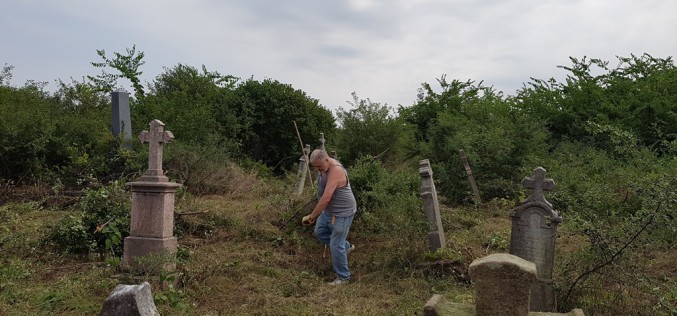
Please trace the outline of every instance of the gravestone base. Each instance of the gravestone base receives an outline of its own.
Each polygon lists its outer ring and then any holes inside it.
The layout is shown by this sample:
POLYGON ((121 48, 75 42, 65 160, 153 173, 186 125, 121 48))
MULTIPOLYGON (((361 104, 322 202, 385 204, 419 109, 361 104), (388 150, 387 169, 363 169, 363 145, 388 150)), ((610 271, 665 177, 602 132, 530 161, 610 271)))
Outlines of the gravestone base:
POLYGON ((445 238, 443 233, 437 232, 429 232, 428 235, 428 240, 429 250, 434 253, 437 249, 444 248, 445 246, 445 238))
POLYGON ((124 239, 124 260, 126 264, 135 269, 143 268, 144 270, 151 271, 167 270, 170 271, 175 270, 174 258, 177 251, 177 239, 173 237, 160 238, 140 237, 129 236, 124 239), (143 262, 144 258, 149 262, 143 262), (151 258, 155 256, 158 258, 151 258))
POLYGON ((539 278, 533 283, 531 287, 530 302, 530 311, 541 312, 556 312, 557 310, 556 298, 554 289, 553 285, 551 281, 543 280, 539 278))

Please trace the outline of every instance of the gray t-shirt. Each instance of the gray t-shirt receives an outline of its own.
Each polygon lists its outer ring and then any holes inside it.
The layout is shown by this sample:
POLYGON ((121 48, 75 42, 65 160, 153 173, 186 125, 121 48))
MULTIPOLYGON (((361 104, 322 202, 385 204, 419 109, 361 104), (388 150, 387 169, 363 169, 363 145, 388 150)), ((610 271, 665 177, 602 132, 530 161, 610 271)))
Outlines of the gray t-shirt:
MULTIPOLYGON (((355 214, 357 210, 356 205, 356 201, 351 188, 347 172, 342 165, 337 165, 342 168, 346 176, 347 182, 345 186, 336 188, 325 210, 327 214, 339 217, 347 217, 355 214)), ((327 181, 327 174, 321 172, 318 181, 318 198, 321 198, 325 189, 327 181)))

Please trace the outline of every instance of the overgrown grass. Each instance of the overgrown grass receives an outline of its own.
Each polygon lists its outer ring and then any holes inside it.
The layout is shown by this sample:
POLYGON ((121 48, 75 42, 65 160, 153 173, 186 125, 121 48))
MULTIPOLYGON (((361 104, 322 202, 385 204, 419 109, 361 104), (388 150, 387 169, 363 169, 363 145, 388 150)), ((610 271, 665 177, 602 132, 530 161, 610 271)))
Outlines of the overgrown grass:
MULTIPOLYGON (((180 238, 176 274, 119 276, 123 271, 118 261, 96 255, 65 255, 41 243, 53 224, 72 214, 71 210, 46 207, 39 201, 14 202, 0 206, 0 314, 15 315, 90 315, 98 313, 105 299, 118 283, 151 282, 156 304, 163 315, 407 315, 420 313, 423 305, 433 294, 441 294, 453 302, 473 303, 473 288, 465 274, 467 267, 473 260, 495 252, 505 252, 510 236, 510 220, 507 214, 517 201, 498 199, 467 208, 450 208, 442 204, 441 212, 447 241, 446 249, 433 254, 427 252, 426 242, 427 226, 418 195, 418 180, 414 170, 404 170, 396 174, 387 173, 378 163, 364 162, 350 170, 355 186, 370 185, 369 190, 362 193, 360 215, 355 221, 349 238, 358 248, 349 256, 354 281, 343 287, 330 287, 325 284, 334 278, 329 256, 312 234, 312 228, 300 226, 300 217, 311 210, 313 195, 312 188, 299 198, 291 196, 295 186, 293 175, 284 179, 260 178, 242 173, 237 177, 255 184, 234 194, 197 196, 185 192, 177 196, 176 213, 176 235, 180 238), (378 181, 362 182, 364 174, 376 174, 378 181)), ((677 254, 671 247, 642 253, 634 252, 607 269, 627 269, 626 262, 642 263, 625 279, 594 278, 576 293, 575 307, 583 307, 587 314, 608 315, 614 303, 636 314, 668 315, 675 310, 675 261, 677 254)), ((557 242, 555 281, 560 282, 579 272, 588 255, 589 239, 578 231, 577 222, 564 219, 557 242)))

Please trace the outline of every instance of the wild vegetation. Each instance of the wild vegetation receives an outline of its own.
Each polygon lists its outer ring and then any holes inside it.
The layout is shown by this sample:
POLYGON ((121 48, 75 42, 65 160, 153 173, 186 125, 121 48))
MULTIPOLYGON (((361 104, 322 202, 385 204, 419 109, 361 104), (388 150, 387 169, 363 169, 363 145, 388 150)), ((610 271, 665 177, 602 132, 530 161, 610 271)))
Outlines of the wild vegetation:
POLYGON ((564 218, 556 244, 555 283, 560 309, 583 308, 587 315, 672 315, 677 313, 677 220, 677 70, 672 59, 647 55, 619 57, 615 64, 597 59, 571 58, 566 79, 532 79, 510 97, 477 81, 440 78, 434 84, 422 83, 416 103, 396 108, 354 95, 349 109, 340 108, 335 115, 303 91, 275 80, 243 79, 181 64, 168 68, 144 88, 138 79, 145 55, 134 48, 110 58, 104 51, 97 51, 103 62, 91 63, 103 72, 85 81, 59 82, 55 92, 46 91, 46 83, 31 81, 22 86, 11 85, 13 66, 5 65, 0 73, 0 274, 0 315, 90 315, 98 312, 103 301, 117 283, 151 281, 157 305, 165 315, 259 314, 268 315, 331 314, 415 314, 432 294, 439 293, 457 302, 472 302, 472 286, 465 274, 469 262, 492 252, 507 252, 510 235, 509 211, 526 196, 519 182, 539 165, 545 168, 558 186, 546 197, 564 218), (177 138, 166 149, 164 168, 171 179, 184 185, 177 195, 175 231, 180 241, 176 271, 156 274, 127 274, 120 260, 123 238, 128 235, 130 195, 123 183, 137 178, 146 166, 147 149, 136 142, 130 150, 110 134, 110 92, 120 79, 130 80, 135 90, 131 108, 134 133, 146 128, 151 119, 161 119, 177 138), (332 288, 323 284, 332 278, 330 263, 309 229, 299 225, 300 216, 309 211, 312 187, 301 197, 292 197, 300 152, 294 121, 304 142, 314 144, 321 131, 348 169, 360 209, 350 237, 358 249, 350 257, 356 280, 346 287, 332 288), (434 253, 426 252, 426 224, 419 197, 420 181, 417 160, 430 158, 441 201, 448 248, 434 253), (458 153, 463 148, 473 169, 483 202, 475 204, 458 153))

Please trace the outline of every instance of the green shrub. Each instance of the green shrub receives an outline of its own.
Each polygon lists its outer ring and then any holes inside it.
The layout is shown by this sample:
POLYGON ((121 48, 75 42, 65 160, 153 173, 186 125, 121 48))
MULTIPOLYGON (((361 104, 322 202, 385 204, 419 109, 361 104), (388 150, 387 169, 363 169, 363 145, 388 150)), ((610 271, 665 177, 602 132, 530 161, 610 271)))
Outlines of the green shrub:
POLYGON ((109 253, 115 256, 121 254, 123 239, 129 235, 130 213, 131 208, 129 194, 125 191, 121 182, 114 182, 106 186, 96 189, 87 189, 86 194, 74 207, 75 213, 67 215, 56 226, 52 227, 46 241, 54 244, 62 251, 81 254, 93 251, 100 253, 109 253))
MULTIPOLYGON (((425 232, 427 228, 426 218, 422 208, 422 203, 419 196, 420 180, 417 173, 412 170, 395 172, 388 172, 378 160, 366 156, 359 159, 349 171, 350 182, 357 201, 358 212, 356 218, 355 229, 362 234, 377 236, 385 234, 394 240, 400 240, 402 244, 412 245, 406 240, 417 239, 424 240, 425 232)), ((400 249, 410 254, 416 253, 405 246, 400 249)))
POLYGON ((92 247, 90 240, 91 237, 84 224, 82 214, 77 213, 67 215, 60 221, 56 225, 52 227, 47 237, 48 242, 57 245, 59 249, 65 252, 77 254, 85 254, 89 252, 92 247))
MULTIPOLYGON (((251 191, 256 184, 256 175, 246 172, 232 161, 230 156, 215 144, 211 146, 188 145, 178 141, 167 148, 164 167, 166 173, 172 180, 183 184, 188 192, 198 195, 204 195, 215 194, 235 196, 251 191)), ((260 165, 264 171, 265 166, 260 165)))

